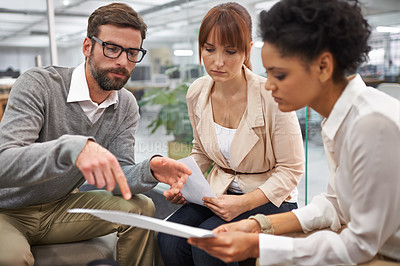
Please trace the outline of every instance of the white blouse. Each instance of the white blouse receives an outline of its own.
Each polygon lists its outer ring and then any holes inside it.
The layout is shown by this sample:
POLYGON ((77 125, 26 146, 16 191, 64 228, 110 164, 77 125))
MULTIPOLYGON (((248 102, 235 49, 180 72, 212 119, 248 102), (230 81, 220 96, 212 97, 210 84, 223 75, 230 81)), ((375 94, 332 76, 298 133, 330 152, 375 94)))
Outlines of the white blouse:
MULTIPOLYGON (((221 152, 227 161, 229 166, 230 166, 230 150, 231 144, 236 133, 237 129, 233 129, 224 127, 214 122, 214 125, 218 143, 221 152)), ((243 193, 238 184, 236 177, 235 177, 233 181, 231 183, 228 189, 230 191, 237 193, 243 193)))
POLYGON ((337 231, 343 223, 348 225, 340 234, 327 230, 317 232, 306 238, 297 238, 260 234, 260 265, 330 265, 363 263, 371 259, 378 253, 400 261, 400 102, 373 88, 367 88, 360 76, 356 75, 350 82, 336 103, 328 119, 324 120, 322 130, 323 139, 330 172, 328 192, 315 197, 307 206, 293 211, 299 220, 304 232, 327 227, 337 231))

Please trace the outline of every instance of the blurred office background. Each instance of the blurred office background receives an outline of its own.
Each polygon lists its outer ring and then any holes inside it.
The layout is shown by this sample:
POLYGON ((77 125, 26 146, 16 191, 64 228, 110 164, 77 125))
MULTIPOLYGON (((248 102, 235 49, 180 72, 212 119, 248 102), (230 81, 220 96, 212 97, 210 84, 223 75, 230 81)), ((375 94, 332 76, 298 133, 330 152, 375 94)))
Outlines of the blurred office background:
MULTIPOLYGON (((54 64, 64 66, 78 66, 84 59, 80 48, 86 35, 87 18, 95 9, 113 1, 96 0, 0 0, 0 109, 5 106, 7 96, 14 81, 21 73, 35 66, 44 66, 54 64)), ((226 1, 202 0, 155 0, 149 1, 119 0, 135 8, 148 25, 148 34, 143 46, 148 52, 143 61, 137 65, 132 76, 126 87, 140 100, 147 95, 157 95, 157 90, 176 93, 175 89, 205 74, 204 69, 199 63, 197 40, 198 30, 202 19, 209 9, 215 5, 226 1)), ((366 83, 376 88, 384 90, 396 97, 400 97, 399 81, 400 53, 400 0, 361 0, 363 11, 372 27, 373 32, 370 42, 372 48, 369 61, 358 69, 366 83)), ((315 195, 325 191, 327 183, 327 166, 325 161, 320 132, 321 117, 310 109, 305 108, 297 112, 302 129, 307 158, 307 171, 299 187, 300 206, 306 204, 315 195)), ((169 156, 169 142, 177 139, 173 134, 169 134, 171 130, 160 125, 153 133, 152 128, 147 126, 159 118, 158 114, 163 106, 149 103, 141 107, 142 120, 137 134, 136 155, 138 162, 154 154, 169 156)), ((238 2, 246 7, 253 17, 253 33, 254 44, 251 55, 254 73, 265 75, 261 60, 261 40, 257 35, 258 15, 261 10, 270 8, 277 0, 239 0, 238 2)), ((182 112, 181 104, 172 105, 170 116, 165 119, 177 119, 179 129, 185 131, 192 130, 183 122, 187 118, 182 112), (180 110, 179 117, 173 118, 172 113, 180 110)), ((176 150, 181 151, 187 149, 179 146, 176 150)), ((177 101, 183 98, 173 94, 177 101)))

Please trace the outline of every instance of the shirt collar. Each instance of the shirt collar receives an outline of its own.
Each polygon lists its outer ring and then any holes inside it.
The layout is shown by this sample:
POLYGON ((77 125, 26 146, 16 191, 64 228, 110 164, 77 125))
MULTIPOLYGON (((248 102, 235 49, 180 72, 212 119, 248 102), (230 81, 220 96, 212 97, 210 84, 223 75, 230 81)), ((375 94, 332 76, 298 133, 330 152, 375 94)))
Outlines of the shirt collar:
MULTIPOLYGON (((89 101, 93 102, 90 97, 89 90, 85 74, 85 62, 84 62, 75 68, 72 74, 70 89, 67 98, 67 102, 78 102, 89 101)), ((104 108, 114 104, 114 109, 116 109, 118 105, 119 101, 118 95, 117 91, 113 90, 106 100, 97 106, 104 108)))
POLYGON ((359 74, 356 75, 349 78, 351 79, 346 87, 335 104, 328 118, 324 119, 322 123, 322 132, 328 139, 333 140, 342 123, 349 112, 355 100, 366 88, 366 86, 359 74))

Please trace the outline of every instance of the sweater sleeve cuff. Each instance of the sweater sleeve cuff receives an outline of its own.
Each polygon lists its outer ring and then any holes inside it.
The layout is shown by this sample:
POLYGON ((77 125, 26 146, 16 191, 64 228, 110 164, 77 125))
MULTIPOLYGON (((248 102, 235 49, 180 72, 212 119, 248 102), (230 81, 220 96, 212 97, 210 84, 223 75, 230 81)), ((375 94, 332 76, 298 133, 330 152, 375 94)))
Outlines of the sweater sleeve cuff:
POLYGON ((95 139, 91 137, 81 136, 63 136, 63 138, 71 138, 70 154, 72 163, 75 165, 77 158, 82 151, 86 144, 89 140, 95 141, 95 139))
POLYGON ((155 157, 163 157, 160 155, 153 155, 151 158, 143 161, 142 164, 145 164, 148 170, 146 175, 143 178, 144 181, 150 183, 159 183, 159 182, 154 175, 153 171, 151 169, 150 165, 150 161, 155 157))

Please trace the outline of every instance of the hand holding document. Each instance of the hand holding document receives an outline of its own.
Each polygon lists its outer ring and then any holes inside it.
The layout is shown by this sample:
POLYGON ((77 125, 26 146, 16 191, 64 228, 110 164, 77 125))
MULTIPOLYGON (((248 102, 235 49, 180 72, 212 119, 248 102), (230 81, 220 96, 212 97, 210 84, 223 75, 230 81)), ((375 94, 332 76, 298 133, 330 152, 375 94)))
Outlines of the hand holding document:
POLYGON ((188 202, 195 203, 199 205, 203 205, 203 197, 212 197, 217 198, 214 192, 205 178, 197 164, 191 156, 178 160, 183 163, 192 171, 192 175, 189 176, 182 189, 181 192, 183 196, 188 202))
POLYGON ((211 237, 216 236, 212 231, 167 221, 155 218, 132 213, 128 213, 119 211, 108 210, 90 209, 79 209, 77 208, 68 210, 69 213, 87 213, 98 217, 105 220, 115 223, 124 224, 155 231, 164 233, 176 236, 185 238, 194 237, 198 238, 207 237, 211 237))

